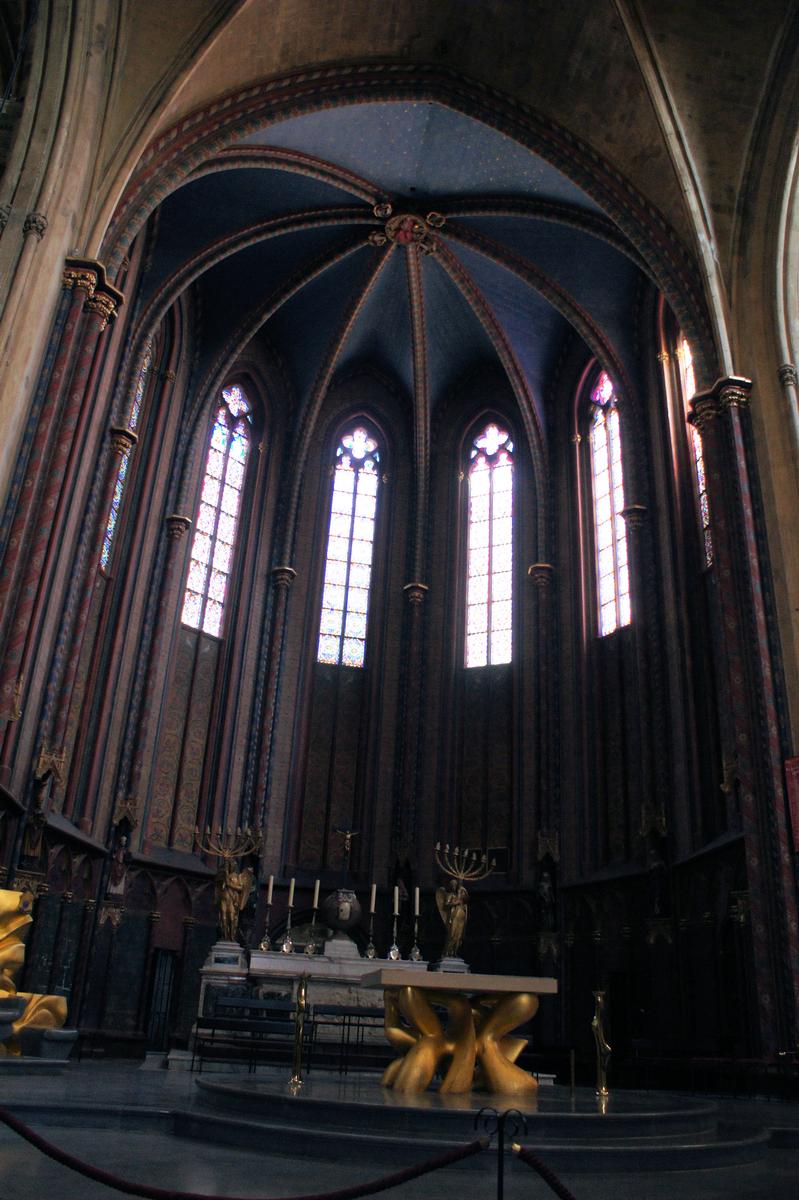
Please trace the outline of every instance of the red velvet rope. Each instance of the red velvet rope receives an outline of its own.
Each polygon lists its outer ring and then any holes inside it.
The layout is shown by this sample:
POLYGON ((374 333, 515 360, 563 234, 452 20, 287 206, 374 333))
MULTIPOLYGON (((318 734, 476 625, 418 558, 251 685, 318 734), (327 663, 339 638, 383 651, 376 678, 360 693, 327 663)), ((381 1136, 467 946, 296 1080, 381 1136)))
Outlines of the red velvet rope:
MULTIPOLYGON (((76 1172, 126 1194, 144 1197, 148 1200, 256 1200, 252 1197, 245 1198, 212 1196, 206 1193, 185 1192, 133 1183, 85 1162, 54 1145, 34 1131, 5 1108, 0 1107, 0 1121, 48 1157, 76 1172)), ((330 1192, 318 1193, 288 1198, 282 1196, 281 1200, 352 1200, 386 1190, 433 1171, 453 1164, 474 1155, 487 1147, 488 1139, 480 1138, 447 1153, 379 1179, 330 1192)))
POLYGON ((563 1200, 576 1200, 573 1194, 559 1179, 554 1173, 538 1156, 522 1147, 514 1145, 514 1150, 519 1159, 535 1170, 556 1194, 563 1200))

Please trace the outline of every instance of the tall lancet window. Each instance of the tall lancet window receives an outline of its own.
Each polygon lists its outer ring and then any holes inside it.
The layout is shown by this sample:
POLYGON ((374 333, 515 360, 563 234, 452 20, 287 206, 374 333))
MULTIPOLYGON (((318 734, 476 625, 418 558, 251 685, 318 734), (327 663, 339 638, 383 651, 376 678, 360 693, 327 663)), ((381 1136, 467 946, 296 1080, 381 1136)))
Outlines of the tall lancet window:
POLYGON ((591 393, 590 444, 597 580, 599 631, 603 637, 631 621, 627 540, 625 522, 622 512, 625 506, 619 416, 614 388, 609 376, 602 371, 591 393))
POLYGON ((317 658, 319 662, 358 668, 364 667, 377 502, 380 479, 380 453, 378 443, 363 426, 356 426, 342 436, 336 450, 317 658))
POLYGON ((220 635, 232 566, 245 472, 251 441, 251 410, 243 390, 238 384, 223 389, 212 428, 194 534, 182 614, 182 623, 215 636, 220 635))
MULTIPOLYGON (((107 519, 100 559, 100 567, 106 572, 110 561, 112 545, 117 524, 128 471, 130 453, 126 450, 123 454, 118 470, 117 478, 107 519)), ((140 368, 127 428, 136 433, 141 412, 145 389, 152 360, 152 345, 147 348, 140 368)))
MULTIPOLYGON (((710 566, 713 561, 713 552, 709 502, 707 493, 706 478, 701 435, 695 426, 689 424, 688 427, 696 493, 697 497, 704 556, 706 565, 710 566)), ((696 390, 695 376, 692 355, 688 341, 680 333, 678 340, 676 353, 678 362, 683 403, 686 413, 696 390)))
POLYGON ((465 666, 478 667, 511 662, 512 648, 513 494, 513 445, 509 432, 494 423, 488 423, 474 439, 469 449, 466 623, 465 666))

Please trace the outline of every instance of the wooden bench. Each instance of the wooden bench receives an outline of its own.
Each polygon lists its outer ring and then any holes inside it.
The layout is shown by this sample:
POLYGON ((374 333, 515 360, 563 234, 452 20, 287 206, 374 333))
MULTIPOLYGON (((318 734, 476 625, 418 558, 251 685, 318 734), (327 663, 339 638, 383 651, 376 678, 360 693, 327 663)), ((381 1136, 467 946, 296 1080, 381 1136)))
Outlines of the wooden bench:
MULTIPOLYGON (((198 1063, 198 1073, 202 1072, 203 1063, 212 1061, 245 1062, 251 1074, 259 1063, 271 1060, 290 1061, 293 1052, 296 1009, 290 1002, 237 997, 217 999, 214 1014, 196 1018, 191 1069, 198 1063)), ((310 1039, 304 1038, 304 1052, 307 1064, 310 1054, 310 1039)))

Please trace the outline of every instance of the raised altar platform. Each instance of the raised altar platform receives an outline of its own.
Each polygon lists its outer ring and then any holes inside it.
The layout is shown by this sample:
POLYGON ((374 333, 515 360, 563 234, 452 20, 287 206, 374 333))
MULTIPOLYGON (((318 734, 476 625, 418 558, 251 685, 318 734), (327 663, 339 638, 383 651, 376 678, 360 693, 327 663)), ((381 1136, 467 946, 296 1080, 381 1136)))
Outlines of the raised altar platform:
MULTIPOLYGON (((475 1120, 486 1103, 499 1110, 513 1106, 525 1116, 528 1131, 517 1138, 557 1171, 662 1171, 718 1167, 757 1161, 766 1155, 769 1137, 764 1130, 726 1126, 720 1121, 718 1104, 704 1099, 651 1092, 617 1091, 601 1103, 591 1089, 577 1088, 573 1099, 567 1087, 555 1086, 530 1096, 490 1097, 481 1091, 449 1096, 429 1090, 413 1096, 380 1087, 374 1075, 340 1077, 314 1072, 296 1093, 289 1087, 287 1075, 270 1071, 269 1076, 235 1080, 196 1079, 197 1099, 191 1110, 174 1111, 174 1131, 181 1136, 247 1147, 269 1143, 289 1155, 362 1158, 389 1163, 415 1161, 459 1146, 475 1137, 475 1120)), ((466 1161, 460 1170, 493 1168, 493 1154, 484 1154, 466 1161)))

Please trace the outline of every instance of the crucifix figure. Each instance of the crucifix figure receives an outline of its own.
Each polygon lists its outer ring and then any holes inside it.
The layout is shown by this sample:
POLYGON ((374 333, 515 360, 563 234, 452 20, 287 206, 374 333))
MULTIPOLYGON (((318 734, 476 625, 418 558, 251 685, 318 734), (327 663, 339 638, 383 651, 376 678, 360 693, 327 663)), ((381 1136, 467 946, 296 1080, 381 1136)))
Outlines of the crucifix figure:
POLYGON ((333 831, 343 837, 344 841, 343 845, 344 871, 349 872, 352 842, 355 837, 359 836, 359 831, 355 831, 348 827, 336 827, 333 831))

